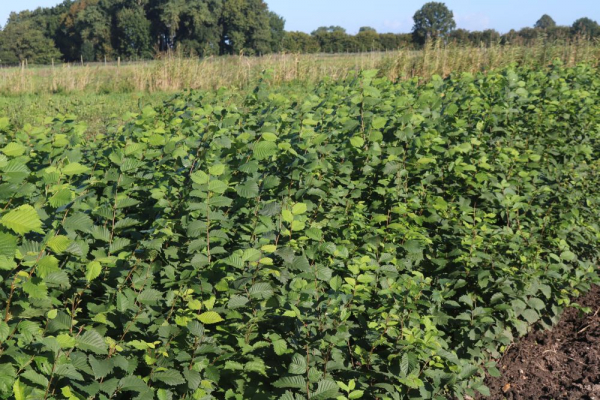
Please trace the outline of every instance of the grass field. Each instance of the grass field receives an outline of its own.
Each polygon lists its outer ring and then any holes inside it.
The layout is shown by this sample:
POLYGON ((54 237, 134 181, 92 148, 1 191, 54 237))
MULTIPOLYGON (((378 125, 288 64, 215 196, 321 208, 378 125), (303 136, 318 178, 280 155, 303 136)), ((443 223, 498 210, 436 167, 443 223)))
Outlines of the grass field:
POLYGON ((600 45, 586 40, 580 40, 567 44, 541 42, 532 46, 461 47, 432 44, 420 51, 408 50, 379 53, 298 55, 294 54, 274 55, 259 57, 220 57, 204 59, 187 59, 172 55, 161 60, 118 65, 114 63, 109 64, 63 65, 0 69, 0 95, 11 95, 55 93, 63 94, 83 92, 101 94, 147 92, 173 92, 188 89, 214 90, 221 87, 244 89, 253 86, 265 70, 270 71, 272 85, 279 85, 287 82, 302 83, 315 83, 327 78, 335 80, 344 79, 353 71, 376 69, 380 70, 380 75, 394 81, 415 78, 429 79, 433 75, 445 76, 465 72, 473 73, 505 67, 513 63, 526 67, 543 67, 558 59, 566 66, 573 66, 581 62, 596 64, 600 61, 600 45))
POLYGON ((543 67, 558 59, 566 66, 573 66, 583 61, 596 66, 600 59, 600 47, 592 42, 581 40, 566 44, 540 42, 534 46, 500 46, 469 48, 433 44, 421 51, 408 50, 383 53, 299 55, 291 54, 260 57, 223 57, 195 60, 173 56, 154 61, 118 65, 114 63, 104 64, 37 66, 0 69, 0 110, 17 125, 40 123, 47 115, 70 114, 86 122, 94 129, 100 129, 111 116, 121 117, 126 112, 139 111, 146 105, 158 105, 179 91, 187 89, 215 90, 222 87, 237 89, 241 95, 264 77, 264 71, 269 71, 267 82, 272 87, 290 85, 294 88, 311 86, 324 79, 341 80, 360 70, 379 69, 379 75, 394 81, 416 78, 426 81, 434 75, 446 76, 466 72, 472 73, 505 67, 514 63, 531 67, 543 67))

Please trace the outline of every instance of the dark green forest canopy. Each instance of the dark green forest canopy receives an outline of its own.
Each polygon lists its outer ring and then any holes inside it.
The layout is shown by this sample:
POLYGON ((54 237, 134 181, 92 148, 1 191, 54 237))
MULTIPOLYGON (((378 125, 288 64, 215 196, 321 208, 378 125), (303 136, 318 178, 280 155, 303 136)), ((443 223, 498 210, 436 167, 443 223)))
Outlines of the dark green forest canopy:
POLYGON ((123 59, 150 59, 164 52, 178 50, 187 56, 192 55, 201 57, 232 54, 257 55, 280 52, 309 53, 337 53, 394 50, 401 48, 421 46, 427 38, 465 45, 489 45, 499 43, 529 43, 542 37, 552 40, 568 40, 577 36, 600 37, 600 25, 588 18, 581 18, 570 27, 556 25, 550 16, 544 15, 533 27, 502 34, 492 29, 481 31, 469 31, 457 29, 452 12, 443 3, 433 2, 427 3, 415 13, 413 33, 379 33, 373 28, 364 25, 356 35, 349 34, 340 26, 319 27, 310 34, 302 32, 285 32, 285 19, 270 10, 264 0, 65 0, 55 7, 12 13, 6 26, 0 32, 0 64, 16 64, 26 61, 45 65, 53 60, 76 61, 95 61, 123 59))
MULTIPOLYGON (((249 54, 267 53, 277 50, 281 42, 284 24, 282 18, 269 11, 267 5, 261 0, 66 0, 58 6, 11 14, 7 27, 18 26, 32 20, 31 34, 41 32, 43 36, 53 41, 65 60, 77 60, 81 58, 87 61, 100 60, 106 58, 112 59, 118 56, 129 58, 150 58, 158 52, 166 51, 181 45, 188 52, 203 56, 217 55, 243 51, 249 54)), ((8 63, 10 58, 3 58, 8 63)))

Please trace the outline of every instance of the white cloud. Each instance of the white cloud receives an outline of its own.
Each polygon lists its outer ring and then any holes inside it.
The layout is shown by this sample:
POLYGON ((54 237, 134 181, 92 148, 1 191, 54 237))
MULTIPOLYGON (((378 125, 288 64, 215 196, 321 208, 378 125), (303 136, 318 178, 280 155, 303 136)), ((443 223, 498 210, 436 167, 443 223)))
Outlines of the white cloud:
POLYGON ((410 18, 406 18, 402 20, 385 20, 382 25, 383 29, 382 28, 381 32, 387 31, 392 32, 398 33, 396 32, 402 33, 411 32, 413 25, 413 20, 410 18))
POLYGON ((465 14, 463 15, 457 14, 455 18, 458 28, 461 28, 469 30, 485 30, 490 28, 490 18, 486 15, 482 13, 473 13, 471 14, 465 14))

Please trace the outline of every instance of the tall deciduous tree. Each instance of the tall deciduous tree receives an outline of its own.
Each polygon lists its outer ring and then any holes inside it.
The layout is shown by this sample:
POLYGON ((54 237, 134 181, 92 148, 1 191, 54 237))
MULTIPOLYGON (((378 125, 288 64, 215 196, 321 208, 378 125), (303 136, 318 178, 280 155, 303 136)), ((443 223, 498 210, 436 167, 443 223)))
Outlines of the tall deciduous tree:
POLYGON ((186 48, 202 56, 218 55, 220 51, 219 45, 223 30, 219 23, 220 16, 223 9, 223 0, 195 0, 187 2, 188 8, 184 11, 179 28, 177 37, 179 42, 186 48))
POLYGON ((267 5, 263 0, 225 0, 220 22, 223 30, 221 42, 221 49, 223 54, 235 54, 243 52, 247 54, 263 54, 271 52, 272 44, 272 35, 270 22, 271 18, 267 5))
POLYGON ((321 26, 315 30, 310 34, 315 35, 316 35, 328 33, 346 33, 346 29, 340 26, 328 26, 330 27, 325 26, 321 26))
POLYGON ((78 14, 75 20, 75 31, 80 36, 82 45, 81 50, 81 55, 85 61, 93 61, 102 59, 104 57, 111 57, 114 52, 112 44, 112 21, 108 1, 101 1, 97 4, 91 5, 85 8, 82 12, 78 14))
POLYGON ((150 58, 152 55, 152 49, 150 31, 150 22, 146 17, 143 8, 137 6, 131 8, 127 7, 117 12, 115 24, 116 28, 116 34, 117 48, 120 54, 126 57, 133 57, 150 58))
POLYGON ((364 26, 359 29, 359 33, 367 33, 365 32, 377 33, 376 29, 372 27, 368 26, 364 26))
POLYGON ((595 21, 589 18, 585 17, 579 19, 575 21, 572 27, 573 33, 576 35, 582 35, 593 38, 599 36, 600 36, 600 25, 595 21))
POLYGON ((380 40, 380 36, 374 28, 368 27, 361 27, 357 35, 356 36, 356 40, 360 47, 360 51, 364 52, 367 51, 382 50, 382 46, 380 40))
POLYGON ((353 36, 348 35, 343 27, 337 26, 324 26, 317 29, 311 33, 317 40, 319 43, 320 50, 323 52, 330 53, 355 52, 360 50, 360 46, 353 36))
POLYGON ((158 49, 162 51, 173 49, 180 44, 187 51, 203 56, 219 54, 222 31, 219 20, 223 10, 223 0, 152 0, 148 8, 147 17, 152 23, 152 30, 158 49))
POLYGON ((552 28, 556 26, 556 23, 553 18, 546 14, 545 14, 535 23, 534 27, 536 28, 543 29, 548 29, 552 28))
POLYGON ((282 52, 283 48, 285 36, 285 21, 282 17, 277 14, 273 12, 269 12, 269 25, 271 32, 271 48, 273 52, 282 52))
POLYGON ((0 62, 4 64, 15 64, 27 60, 27 63, 48 64, 54 59, 60 59, 61 55, 51 39, 45 37, 42 30, 35 26, 31 20, 25 20, 21 21, 9 22, 4 29, 0 33, 0 62))
POLYGON ((293 31, 291 32, 285 32, 283 44, 283 50, 287 52, 298 53, 316 53, 320 51, 320 46, 318 41, 315 36, 308 34, 304 32, 293 31))
POLYGON ((416 42, 423 44, 430 39, 437 39, 445 36, 456 28, 453 12, 443 3, 439 2, 430 2, 425 4, 422 8, 415 13, 413 17, 414 22, 413 33, 416 42))
POLYGON ((411 47, 413 44, 413 38, 411 34, 401 34, 387 33, 379 34, 379 40, 383 49, 388 50, 396 50, 402 48, 411 47))

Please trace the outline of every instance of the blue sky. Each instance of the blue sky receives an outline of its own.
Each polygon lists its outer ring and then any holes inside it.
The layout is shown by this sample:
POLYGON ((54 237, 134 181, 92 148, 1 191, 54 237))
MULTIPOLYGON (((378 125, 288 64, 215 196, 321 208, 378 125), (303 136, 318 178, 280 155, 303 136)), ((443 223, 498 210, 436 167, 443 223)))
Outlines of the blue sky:
MULTIPOLYGON (((266 0, 272 10, 286 18, 286 29, 309 32, 320 26, 337 25, 343 26, 351 33, 356 33, 361 26, 371 26, 382 32, 409 32, 412 27, 412 16, 427 0, 266 0)), ((570 25, 579 17, 585 16, 600 21, 600 0, 445 0, 446 5, 454 12, 458 27, 473 30, 493 28, 501 32, 533 25, 542 14, 546 13, 552 16, 560 25, 570 25)), ((10 12, 56 5, 61 0, 21 0, 17 2, 6 0, 0 0, 0 24, 4 24, 10 12)))

